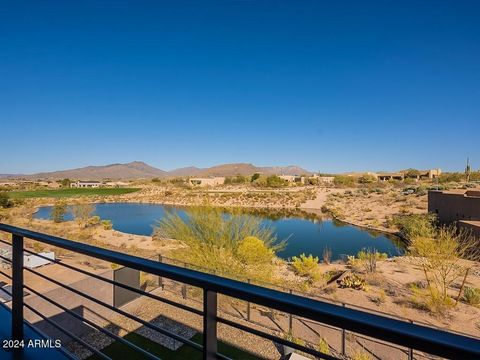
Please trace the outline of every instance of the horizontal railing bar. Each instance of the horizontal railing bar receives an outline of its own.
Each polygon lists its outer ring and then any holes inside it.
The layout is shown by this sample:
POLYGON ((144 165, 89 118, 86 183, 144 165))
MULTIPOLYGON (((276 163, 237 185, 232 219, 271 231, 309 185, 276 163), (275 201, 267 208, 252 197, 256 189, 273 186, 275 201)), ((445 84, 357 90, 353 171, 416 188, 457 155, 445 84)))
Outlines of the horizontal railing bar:
POLYGON ((203 347, 197 343, 193 342, 167 330, 161 328, 144 320, 133 315, 121 309, 117 308, 91 296, 76 289, 68 285, 63 284, 56 280, 48 277, 34 270, 24 267, 24 269, 57 285, 68 290, 93 302, 131 319, 151 329, 159 332, 182 343, 192 347, 202 352, 203 347))
POLYGON ((30 291, 43 299, 48 302, 56 306, 72 316, 85 323, 95 328, 110 337, 135 350, 147 357, 154 360, 162 360, 129 341, 105 329, 91 321, 79 315, 78 314, 39 292, 26 285, 23 286, 30 291))
POLYGON ((24 306, 48 323, 56 328, 60 331, 64 333, 71 338, 85 347, 93 353, 106 360, 112 360, 112 359, 96 349, 85 341, 71 332, 65 329, 41 313, 29 304, 24 304, 24 306))
MULTIPOLYGON (((25 249, 23 250, 27 252, 44 259, 69 269, 92 277, 97 279, 125 289, 151 298, 158 301, 165 303, 172 306, 177 307, 183 310, 188 311, 200 316, 204 316, 202 311, 186 305, 167 299, 163 298, 159 296, 133 287, 98 275, 79 268, 76 268, 70 265, 55 259, 55 260, 49 258, 25 249)), ((11 260, 4 258, 5 259, 11 262, 11 260)), ((0 242, 4 242, 1 239, 0 242)))
POLYGON ((297 350, 328 360, 338 360, 339 358, 334 357, 330 355, 322 353, 316 350, 303 346, 282 338, 267 333, 241 324, 221 317, 217 317, 217 321, 238 329, 252 334, 272 341, 290 347, 294 348, 297 350))
POLYGON ((480 340, 414 324, 328 303, 281 292, 237 281, 153 261, 97 247, 4 224, 0 224, 0 231, 4 231, 97 258, 188 284, 243 300, 252 302, 282 311, 339 327, 355 332, 429 353, 445 357, 461 357, 465 359, 477 359, 480 355, 480 340))
MULTIPOLYGON (((113 360, 108 357, 80 338, 69 331, 63 328, 59 325, 41 313, 30 305, 24 302, 24 306, 33 312, 38 316, 56 328, 81 344, 92 352, 106 360, 113 360)), ((12 277, 5 273, 0 270, 0 274, 12 280, 12 277)), ((1 290, 10 296, 12 296, 12 293, 5 289, 1 290)), ((73 359, 78 359, 71 356, 67 351, 63 351, 73 359)), ((33 329, 39 333, 41 332, 37 329, 33 329)), ((42 335, 46 338, 48 336, 42 335)))
MULTIPOLYGON (((194 348, 200 351, 203 351, 203 347, 199 344, 192 341, 179 336, 166 330, 160 328, 134 316, 123 311, 123 310, 116 308, 90 296, 79 291, 67 285, 61 283, 55 280, 33 270, 28 268, 24 267, 24 269, 35 274, 36 275, 41 277, 73 292, 81 296, 86 298, 91 301, 108 308, 113 311, 114 311, 141 323, 146 326, 176 340, 194 348)), ((219 359, 232 360, 231 359, 222 354, 218 353, 216 354, 219 359)), ((10 279, 12 277, 1 271, 0 273, 10 279)), ((24 305, 35 312, 37 312, 30 307, 25 304, 24 305)), ((1 289, 6 293, 10 295, 8 291, 1 289)), ((1 255, 0 258, 4 258, 1 255)), ((204 314, 201 311, 200 314, 204 314)))

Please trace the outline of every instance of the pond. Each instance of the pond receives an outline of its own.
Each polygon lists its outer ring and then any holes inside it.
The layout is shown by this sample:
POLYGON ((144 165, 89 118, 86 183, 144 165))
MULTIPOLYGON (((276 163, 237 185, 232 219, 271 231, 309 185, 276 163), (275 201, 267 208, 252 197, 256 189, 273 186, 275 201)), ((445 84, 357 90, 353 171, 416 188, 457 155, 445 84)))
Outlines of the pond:
MULTIPOLYGON (((289 212, 274 210, 245 210, 251 212, 253 216, 261 217, 263 224, 273 227, 279 239, 288 239, 286 248, 277 254, 284 259, 304 253, 312 254, 321 258, 324 249, 328 247, 332 253, 332 259, 336 260, 348 255, 352 255, 365 248, 375 249, 380 252, 386 253, 390 256, 403 255, 404 249, 401 240, 395 236, 378 232, 367 230, 331 219, 325 219, 321 220, 317 217, 298 211, 289 212)), ((176 211, 181 214, 185 212, 187 208, 153 204, 127 203, 100 203, 95 205, 95 214, 101 218, 111 220, 115 230, 138 235, 151 235, 155 224, 162 218, 167 210, 176 211)), ((49 219, 52 207, 40 207, 35 217, 41 219, 49 219)), ((64 219, 71 220, 73 215, 69 214, 64 219)))

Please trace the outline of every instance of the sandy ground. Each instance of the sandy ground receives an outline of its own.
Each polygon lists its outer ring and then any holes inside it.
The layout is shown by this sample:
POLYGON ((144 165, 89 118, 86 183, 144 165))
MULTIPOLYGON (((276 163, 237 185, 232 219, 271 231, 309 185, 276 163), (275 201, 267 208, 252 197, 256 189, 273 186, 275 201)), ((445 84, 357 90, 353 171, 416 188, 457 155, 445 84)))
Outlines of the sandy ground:
MULTIPOLYGON (((412 300, 414 295, 410 289, 410 283, 422 283, 423 275, 416 262, 407 256, 387 261, 379 262, 377 275, 367 275, 368 288, 364 291, 339 288, 335 282, 326 288, 312 288, 308 291, 318 297, 323 297, 331 301, 346 302, 350 306, 379 311, 391 316, 397 316, 444 329, 466 333, 472 336, 480 337, 480 309, 462 302, 442 316, 435 315, 427 310, 418 308, 412 300)), ((406 212, 421 213, 426 211, 426 195, 404 194, 402 189, 388 188, 379 192, 354 189, 317 189, 306 199, 302 194, 303 201, 300 207, 306 210, 319 210, 324 206, 334 210, 339 218, 351 223, 392 232, 397 231, 387 223, 392 215, 406 212)), ((159 254, 167 254, 179 245, 169 242, 154 242, 151 237, 127 234, 97 227, 85 236, 74 222, 55 224, 47 220, 31 220, 32 205, 13 209, 10 222, 17 225, 120 251, 150 258, 159 254)), ((154 192, 152 196, 147 193, 131 194, 116 198, 115 201, 143 201, 164 203, 165 193, 154 192)), ((59 254, 62 261, 92 269, 93 264, 80 255, 59 254)), ((46 274, 62 279, 67 282, 73 282, 55 265, 49 265, 40 270, 46 274)), ((476 264, 468 280, 467 286, 480 287, 480 265, 476 264)), ((313 343, 319 340, 311 332, 302 328, 299 321, 295 328, 299 337, 304 337, 313 343)), ((345 264, 320 265, 323 273, 333 269, 350 271, 345 264)), ((283 264, 282 277, 289 280, 298 281, 289 268, 283 264)), ((259 312, 258 321, 279 331, 271 320, 265 320, 259 312)), ((275 349, 261 347, 260 354, 265 350, 269 353, 268 358, 273 358, 277 354, 275 349)), ((277 202, 273 202, 272 207, 284 207, 283 192, 277 202)), ((240 206, 246 206, 253 198, 243 197, 240 206)), ((331 346, 337 344, 337 335, 331 335, 331 346)), ((451 295, 455 294, 459 286, 458 282, 452 286, 451 295)), ((295 196, 306 191, 295 189, 295 196)), ((46 200, 35 202, 35 206, 46 203, 46 200)), ((180 197, 175 200, 186 201, 186 197, 180 197)), ((108 197, 94 201, 109 201, 108 197)), ((321 336, 330 336, 328 330, 321 336)), ((269 195, 263 200, 268 202, 269 195)))

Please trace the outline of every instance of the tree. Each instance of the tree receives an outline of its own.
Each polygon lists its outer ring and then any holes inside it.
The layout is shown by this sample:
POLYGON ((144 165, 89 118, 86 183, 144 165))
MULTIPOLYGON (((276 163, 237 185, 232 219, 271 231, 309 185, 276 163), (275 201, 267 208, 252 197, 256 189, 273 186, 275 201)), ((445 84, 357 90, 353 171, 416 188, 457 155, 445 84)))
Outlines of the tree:
POLYGON ((67 214, 67 207, 66 203, 62 201, 57 201, 54 205, 51 212, 51 217, 54 222, 57 223, 63 222, 66 214, 67 214))
POLYGON ((251 182, 253 182, 258 179, 260 178, 260 173, 254 173, 251 177, 251 182))
MULTIPOLYGON (((469 262, 462 261, 462 259, 467 259, 476 261, 480 259, 480 251, 474 237, 464 230, 459 230, 454 225, 450 226, 441 226, 432 237, 418 236, 414 237, 409 248, 410 254, 421 258, 421 265, 427 284, 430 298, 427 304, 433 311, 443 311, 446 307, 454 304, 448 292, 452 285, 458 280, 463 278, 462 285, 465 284, 470 269, 473 265, 469 262)), ((460 298, 463 285, 458 290, 457 301, 460 298)))
POLYGON ((355 182, 355 181, 354 177, 350 176, 342 175, 336 175, 334 178, 334 184, 338 186, 348 186, 346 187, 353 186, 355 182))
POLYGON ((77 221, 84 227, 87 225, 88 221, 92 216, 93 213, 95 209, 94 205, 89 203, 78 203, 74 205, 73 205, 71 209, 74 219, 77 221))
POLYGON ((287 182, 283 179, 278 176, 274 175, 270 175, 272 176, 268 176, 266 180, 267 186, 273 188, 278 188, 287 186, 287 182))
MULTIPOLYGON (((248 269, 255 261, 261 259, 263 263, 269 255, 273 258, 274 254, 285 246, 285 242, 277 240, 273 229, 263 224, 259 218, 236 211, 226 213, 220 209, 207 206, 202 207, 192 207, 183 214, 171 211, 167 212, 154 228, 153 239, 176 239, 186 246, 188 250, 182 249, 172 254, 177 258, 203 268, 209 268, 225 275, 246 274, 248 269), (252 251, 258 252, 256 255, 252 251)), ((257 278, 264 276, 260 271, 256 273, 257 278)))
POLYGON ((10 198, 7 192, 0 192, 0 207, 5 208, 9 208, 13 206, 13 203, 10 198))
POLYGON ((62 188, 66 188, 70 187, 72 181, 70 179, 66 178, 62 180, 61 181, 60 183, 62 188))

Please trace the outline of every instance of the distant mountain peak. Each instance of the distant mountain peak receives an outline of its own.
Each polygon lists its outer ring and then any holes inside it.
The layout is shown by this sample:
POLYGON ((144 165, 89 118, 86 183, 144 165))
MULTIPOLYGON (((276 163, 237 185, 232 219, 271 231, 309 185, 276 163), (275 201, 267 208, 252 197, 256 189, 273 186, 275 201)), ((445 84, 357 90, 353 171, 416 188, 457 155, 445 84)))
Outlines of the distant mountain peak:
POLYGON ((222 164, 206 168, 200 168, 192 166, 176 169, 168 172, 154 167, 144 162, 138 160, 127 163, 116 163, 105 165, 98 165, 66 170, 40 173, 25 176, 34 179, 59 179, 68 178, 74 180, 92 180, 117 179, 132 180, 146 178, 163 177, 180 177, 203 176, 233 176, 238 175, 249 176, 255 173, 259 173, 269 175, 275 174, 282 175, 293 175, 310 174, 310 172, 296 165, 265 167, 258 167, 250 163, 232 163, 222 164))

